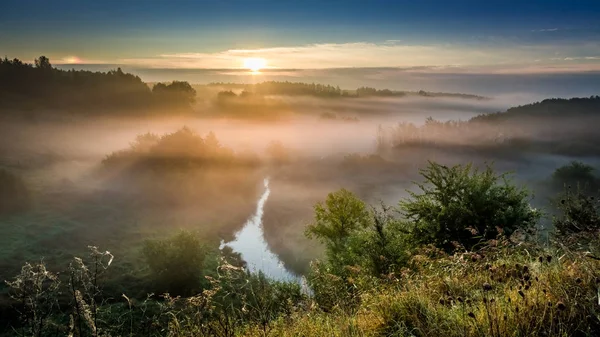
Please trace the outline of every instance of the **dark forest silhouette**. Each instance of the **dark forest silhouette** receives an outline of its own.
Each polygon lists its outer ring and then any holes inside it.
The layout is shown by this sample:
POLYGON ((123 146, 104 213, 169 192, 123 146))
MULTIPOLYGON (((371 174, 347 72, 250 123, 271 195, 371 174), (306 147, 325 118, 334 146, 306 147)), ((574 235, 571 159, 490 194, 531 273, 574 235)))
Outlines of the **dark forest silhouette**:
POLYGON ((266 81, 255 84, 225 83, 218 82, 209 84, 209 86, 214 86, 221 87, 229 91, 237 89, 241 89, 245 92, 257 95, 275 95, 298 96, 312 96, 329 98, 344 97, 351 98, 364 97, 403 97, 409 95, 417 95, 427 97, 450 97, 483 100, 488 98, 472 94, 454 93, 428 92, 423 90, 416 92, 391 90, 389 89, 378 89, 370 87, 360 87, 354 90, 344 90, 337 86, 322 84, 284 81, 266 81))
POLYGON ((154 109, 166 107, 177 110, 189 110, 194 102, 196 93, 189 83, 176 81, 170 84, 156 83, 152 89, 137 76, 123 72, 120 68, 106 72, 95 72, 83 70, 62 70, 53 67, 47 57, 41 56, 32 64, 25 63, 18 59, 9 60, 8 58, 0 59, 0 111, 4 110, 5 115, 12 112, 17 113, 24 110, 67 110, 81 112, 88 114, 107 114, 115 111, 142 114, 148 113, 154 109))

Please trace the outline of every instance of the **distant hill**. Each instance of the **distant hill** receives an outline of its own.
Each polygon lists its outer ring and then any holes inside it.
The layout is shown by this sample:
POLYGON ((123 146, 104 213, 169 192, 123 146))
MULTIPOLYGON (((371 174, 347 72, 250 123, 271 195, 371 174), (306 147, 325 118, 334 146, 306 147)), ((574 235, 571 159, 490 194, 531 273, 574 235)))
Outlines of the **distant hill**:
POLYGON ((596 95, 588 98, 574 98, 566 99, 556 98, 546 99, 540 102, 514 107, 510 108, 504 112, 499 112, 491 114, 485 114, 479 115, 471 119, 472 122, 506 122, 520 120, 524 118, 544 118, 549 119, 583 117, 600 117, 600 96, 596 95))
POLYGON ((418 126, 411 123, 399 123, 386 132, 380 131, 381 143, 397 148, 406 149, 412 147, 430 147, 464 151, 470 149, 482 151, 487 154, 498 152, 514 154, 532 152, 573 156, 600 156, 600 136, 597 125, 600 125, 600 96, 593 96, 588 98, 550 99, 522 106, 511 108, 503 112, 479 115, 467 121, 449 121, 443 122, 428 118, 423 126, 418 126))

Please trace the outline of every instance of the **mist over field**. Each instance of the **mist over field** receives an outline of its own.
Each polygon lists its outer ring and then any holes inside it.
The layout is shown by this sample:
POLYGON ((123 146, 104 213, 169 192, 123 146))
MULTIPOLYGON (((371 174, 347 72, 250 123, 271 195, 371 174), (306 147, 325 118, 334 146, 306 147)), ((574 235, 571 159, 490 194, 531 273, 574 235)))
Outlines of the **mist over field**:
MULTIPOLYGON (((393 205, 407 195, 406 191, 418 177, 418 170, 431 160, 450 165, 466 162, 491 163, 501 172, 514 171, 516 180, 543 192, 532 201, 537 205, 547 205, 547 192, 543 186, 556 168, 577 159, 597 166, 598 160, 585 153, 554 153, 545 149, 514 148, 507 151, 485 150, 486 143, 499 137, 526 137, 528 142, 547 140, 547 131, 566 127, 561 121, 519 118, 518 128, 524 128, 520 135, 515 127, 505 127, 505 135, 490 122, 483 122, 465 132, 447 132, 427 123, 466 123, 474 117, 506 110, 516 99, 534 99, 523 93, 479 98, 411 95, 400 97, 323 98, 312 96, 272 95, 242 98, 244 89, 234 89, 233 105, 224 105, 218 94, 229 89, 225 86, 200 86, 191 114, 170 116, 167 110, 155 113, 155 117, 140 117, 126 113, 81 117, 76 114, 66 119, 55 113, 26 120, 15 118, 7 119, 0 125, 2 165, 20 173, 33 193, 33 205, 27 223, 49 233, 61 227, 60 240, 76 237, 78 246, 113 240, 127 233, 142 239, 157 228, 166 233, 180 227, 213 233, 217 240, 228 240, 244 225, 261 193, 260 181, 270 178, 271 193, 265 205, 262 227, 267 244, 282 258, 285 267, 299 274, 305 271, 310 260, 319 256, 321 249, 304 237, 304 227, 312 221, 313 206, 332 191, 345 186, 369 202, 393 205), (178 133, 182 127, 201 138, 213 133, 220 145, 239 155, 248 154, 256 158, 258 167, 236 169, 233 180, 245 183, 244 195, 227 189, 221 179, 229 179, 226 172, 220 178, 191 174, 173 180, 160 175, 134 182, 128 175, 139 175, 134 162, 105 173, 107 158, 131 147, 138 136, 148 134, 158 137, 178 133), (81 204, 108 210, 79 215, 81 204), (91 226, 101 226, 108 238, 97 237, 91 226), (460 148, 480 146, 484 149, 473 151, 460 148), (229 202, 219 205, 213 203, 225 197, 229 202), (235 207, 224 216, 218 210, 235 207), (423 144, 411 145, 410 137, 423 144), (251 113, 238 115, 240 108, 251 113), (411 124, 412 131, 401 130, 411 124), (206 190, 206 184, 215 185, 206 190)), ((53 244, 38 245, 33 241, 15 241, 16 233, 2 238, 6 255, 17 260, 23 253, 42 254, 51 260, 56 248, 53 244)), ((593 124, 587 119, 578 124, 570 122, 569 127, 580 134, 595 133, 593 124)), ((182 140, 172 151, 185 151, 189 140, 182 140)), ((18 226, 11 230, 35 231, 18 226)))
POLYGON ((600 336, 600 95, 600 5, 595 1, 367 1, 188 1, 23 1, 0 0, 0 337, 214 336, 219 337, 323 336, 364 337, 600 336))

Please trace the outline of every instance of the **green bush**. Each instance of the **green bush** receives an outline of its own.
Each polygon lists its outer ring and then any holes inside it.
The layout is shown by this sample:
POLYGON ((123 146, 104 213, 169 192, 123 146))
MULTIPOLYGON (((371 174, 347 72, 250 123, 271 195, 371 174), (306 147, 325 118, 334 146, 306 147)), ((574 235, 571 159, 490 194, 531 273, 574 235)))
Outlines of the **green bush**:
POLYGON ((542 215, 528 204, 529 193, 524 189, 517 187, 510 182, 505 174, 497 175, 489 165, 483 171, 473 168, 471 164, 449 167, 431 162, 426 169, 421 170, 421 175, 425 178, 425 182, 415 184, 422 190, 421 194, 409 192, 411 197, 400 202, 400 212, 410 221, 411 241, 419 245, 432 244, 447 251, 452 251, 461 246, 469 250, 482 241, 494 239, 500 234, 511 235, 515 230, 532 228, 542 215))
POLYGON ((594 174, 595 169, 591 166, 578 161, 574 161, 569 164, 556 169, 552 176, 553 185, 558 188, 563 188, 569 186, 578 186, 576 185, 587 186, 593 190, 598 189, 598 181, 594 174))
POLYGON ((360 257, 360 252, 353 251, 352 249, 357 239, 357 233, 367 228, 370 220, 368 210, 366 204, 345 188, 328 195, 325 203, 318 203, 315 207, 315 219, 313 223, 307 227, 306 233, 309 238, 316 238, 320 241, 325 244, 328 261, 338 270, 347 265, 353 265, 360 257))
POLYGON ((143 254, 146 261, 151 272, 151 276, 157 289, 162 292, 167 292, 178 295, 191 294, 199 290, 202 272, 207 253, 207 249, 203 246, 198 236, 194 233, 182 231, 172 237, 164 240, 148 240, 144 243, 143 254))

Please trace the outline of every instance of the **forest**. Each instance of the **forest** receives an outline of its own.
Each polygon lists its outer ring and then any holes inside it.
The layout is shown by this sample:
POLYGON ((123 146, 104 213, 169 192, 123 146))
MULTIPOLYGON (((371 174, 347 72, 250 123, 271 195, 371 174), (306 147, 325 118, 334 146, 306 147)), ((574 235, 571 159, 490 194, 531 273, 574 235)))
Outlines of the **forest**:
POLYGON ((81 115, 116 114, 115 110, 136 115, 150 114, 154 110, 167 107, 174 111, 189 109, 194 102, 196 94, 188 82, 158 83, 151 88, 137 76, 124 72, 119 68, 104 73, 81 70, 63 70, 53 67, 48 58, 40 55, 32 64, 25 63, 18 59, 10 60, 6 57, 0 60, 0 112, 3 116, 18 114, 29 116, 58 111, 63 112, 76 112, 81 115))

